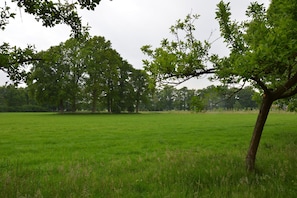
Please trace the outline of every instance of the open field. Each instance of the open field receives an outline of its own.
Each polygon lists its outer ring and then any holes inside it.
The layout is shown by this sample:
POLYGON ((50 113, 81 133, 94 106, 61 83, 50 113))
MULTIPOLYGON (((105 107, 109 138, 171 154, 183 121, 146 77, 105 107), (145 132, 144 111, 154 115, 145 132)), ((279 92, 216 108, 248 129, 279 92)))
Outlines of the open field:
POLYGON ((285 113, 270 113, 262 138, 257 160, 257 171, 253 174, 246 173, 244 160, 257 114, 253 113, 204 113, 200 114, 182 113, 152 113, 115 115, 99 114, 93 114, 61 115, 49 113, 0 113, 0 197, 131 197, 262 197, 296 197, 297 190, 297 114, 285 113))

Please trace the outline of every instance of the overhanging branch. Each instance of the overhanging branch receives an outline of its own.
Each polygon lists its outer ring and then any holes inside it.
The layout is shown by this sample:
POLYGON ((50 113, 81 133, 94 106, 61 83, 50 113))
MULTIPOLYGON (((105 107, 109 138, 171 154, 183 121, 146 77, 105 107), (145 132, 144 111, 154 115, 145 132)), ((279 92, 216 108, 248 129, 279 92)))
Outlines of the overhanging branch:
POLYGON ((30 59, 19 60, 12 62, 8 63, 8 65, 21 64, 27 63, 30 62, 43 60, 40 58, 28 58, 30 59))
POLYGON ((210 69, 205 69, 198 71, 194 71, 191 73, 181 75, 179 74, 171 74, 165 77, 165 80, 169 80, 166 82, 163 83, 165 84, 179 85, 193 78, 198 78, 203 75, 214 74, 216 70, 214 69, 216 68, 208 68, 210 69), (175 78, 177 82, 175 82, 167 79, 173 79, 175 78), (181 80, 178 80, 179 79, 181 80))
POLYGON ((244 87, 246 82, 244 82, 242 86, 232 93, 228 98, 221 100, 214 104, 216 105, 224 101, 226 101, 230 99, 234 96, 236 95, 234 94, 236 94, 242 90, 243 90, 244 87))

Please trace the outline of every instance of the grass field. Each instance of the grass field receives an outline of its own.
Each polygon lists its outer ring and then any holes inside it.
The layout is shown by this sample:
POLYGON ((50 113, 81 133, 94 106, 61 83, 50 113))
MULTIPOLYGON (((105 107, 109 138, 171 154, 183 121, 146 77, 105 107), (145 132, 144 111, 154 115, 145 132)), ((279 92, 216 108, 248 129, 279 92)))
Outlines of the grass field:
POLYGON ((241 197, 297 197, 297 114, 285 113, 270 113, 262 138, 257 158, 257 172, 249 175, 245 170, 245 164, 244 160, 257 114, 253 113, 228 113, 227 112, 194 114, 188 113, 153 113, 110 115, 106 114, 67 114, 63 115, 48 113, 0 113, 0 197, 110 197, 241 197))

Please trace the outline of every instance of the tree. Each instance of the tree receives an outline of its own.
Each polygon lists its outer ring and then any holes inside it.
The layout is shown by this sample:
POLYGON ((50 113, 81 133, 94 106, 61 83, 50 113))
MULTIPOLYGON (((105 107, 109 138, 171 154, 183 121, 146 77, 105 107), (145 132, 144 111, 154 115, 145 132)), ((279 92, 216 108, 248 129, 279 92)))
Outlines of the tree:
POLYGON ((119 74, 120 68, 122 64, 122 59, 118 53, 114 50, 113 49, 109 49, 106 53, 107 53, 107 58, 106 60, 108 61, 107 66, 103 72, 104 79, 104 85, 103 83, 104 88, 103 92, 104 96, 105 96, 107 109, 109 113, 120 113, 121 109, 120 108, 120 104, 119 102, 121 98, 119 96, 119 74))
POLYGON ((296 1, 288 0, 284 1, 276 0, 272 0, 267 12, 264 6, 253 2, 249 7, 246 13, 250 20, 242 24, 235 22, 231 22, 230 16, 231 16, 229 5, 222 2, 218 5, 217 18, 219 21, 222 35, 230 49, 230 55, 226 58, 217 59, 216 66, 220 72, 218 72, 218 76, 225 81, 235 80, 236 81, 249 81, 256 87, 263 91, 263 98, 248 152, 246 158, 246 165, 248 170, 254 170, 255 166, 256 155, 263 129, 273 102, 280 99, 291 97, 297 93, 297 72, 296 57, 297 47, 295 44, 297 41, 296 31, 297 17, 297 6, 296 1))
POLYGON ((66 109, 75 112, 77 109, 77 103, 81 100, 80 96, 82 88, 83 80, 83 76, 85 73, 84 59, 83 55, 81 51, 85 44, 84 40, 80 39, 70 38, 65 42, 51 48, 38 54, 41 59, 40 61, 33 63, 33 66, 27 82, 30 89, 34 94, 39 102, 46 103, 53 105, 59 105, 60 111, 64 111, 66 102, 70 104, 66 109))
POLYGON ((193 96, 191 99, 191 101, 190 106, 192 111, 197 112, 202 112, 204 108, 204 106, 203 102, 199 96, 193 96))
MULTIPOLYGON (((37 21, 41 21, 43 26, 48 27, 52 27, 58 24, 65 24, 71 27, 72 31, 72 36, 76 37, 80 37, 84 29, 81 22, 81 19, 77 12, 78 8, 83 9, 94 10, 101 0, 75 0, 70 3, 66 0, 64 1, 38 0, 10 0, 11 3, 16 3, 20 9, 22 9, 27 13, 35 16, 37 21)), ((0 47, 0 70, 1 70, 7 73, 11 80, 17 83, 25 78, 26 74, 25 66, 33 61, 39 60, 40 58, 35 56, 35 52, 34 48, 30 44, 27 48, 23 49, 17 47, 11 46, 7 43, 3 43, 0 47)), ((16 13, 11 12, 11 8, 6 0, 3 7, 0 7, 0 29, 5 30, 6 25, 9 24, 9 20, 15 17, 16 13)))
POLYGON ((63 112, 65 108, 65 101, 69 98, 67 80, 68 82, 68 70, 67 65, 64 64, 62 54, 63 54, 61 45, 52 47, 46 51, 39 52, 38 56, 42 57, 42 60, 34 63, 29 76, 27 80, 28 87, 32 95, 34 95, 37 101, 43 104, 47 104, 59 106, 59 111, 63 112))
POLYGON ((89 39, 88 40, 84 48, 82 48, 82 52, 84 57, 84 64, 86 68, 86 75, 84 80, 85 84, 85 94, 90 97, 87 99, 91 101, 91 108, 92 112, 95 112, 97 108, 97 104, 100 98, 101 100, 104 92, 105 78, 104 74, 107 69, 108 71, 108 66, 109 62, 108 57, 108 52, 111 48, 111 43, 103 38, 105 37, 94 37, 89 39))
POLYGON ((143 52, 150 56, 151 60, 144 61, 147 70, 151 73, 154 78, 158 77, 164 80, 183 80, 194 77, 199 77, 204 74, 214 73, 216 78, 221 80, 224 84, 231 83, 243 83, 248 82, 255 88, 259 89, 263 92, 263 96, 261 105, 246 158, 246 164, 247 170, 251 171, 255 169, 256 155, 264 126, 273 102, 280 99, 294 96, 297 92, 297 66, 296 62, 297 52, 297 3, 293 0, 272 0, 267 11, 263 5, 256 3, 251 3, 246 12, 248 19, 241 23, 231 20, 230 4, 222 1, 218 4, 216 17, 220 25, 221 34, 226 44, 230 51, 229 55, 225 57, 220 57, 216 55, 209 56, 208 52, 209 46, 209 42, 200 42, 195 39, 193 33, 194 29, 193 20, 197 18, 189 16, 183 21, 179 20, 175 26, 172 26, 171 31, 174 35, 178 35, 179 30, 185 30, 185 40, 177 36, 178 40, 170 42, 166 39, 161 42, 161 46, 153 51, 148 45, 142 48, 143 52), (212 67, 209 67, 208 60, 212 62, 212 67))
POLYGON ((83 39, 78 39, 73 38, 69 39, 60 45, 62 49, 61 61, 64 67, 65 76, 67 80, 66 80, 65 84, 67 87, 67 91, 70 102, 71 107, 70 107, 72 112, 75 112, 77 109, 77 104, 80 99, 80 95, 83 81, 83 76, 85 72, 85 68, 83 58, 84 58, 82 53, 81 52, 81 48, 85 47, 85 43, 83 39))
POLYGON ((132 76, 131 81, 133 89, 134 94, 135 110, 137 114, 139 111, 140 106, 141 102, 146 103, 148 102, 149 86, 148 77, 145 71, 144 70, 134 69, 133 73, 132 71, 132 76))
POLYGON ((133 83, 135 79, 133 77, 134 68, 127 61, 123 60, 119 53, 112 49, 110 41, 106 41, 104 37, 96 36, 95 37, 87 39, 85 46, 81 50, 83 55, 81 58, 85 67, 85 76, 84 81, 85 93, 88 95, 92 105, 92 112, 95 112, 97 107, 97 102, 101 100, 106 100, 100 103, 106 107, 108 112, 113 113, 119 113, 125 110, 134 111, 134 98, 133 83))
POLYGON ((130 112, 134 112, 134 107, 135 95, 133 87, 132 77, 134 70, 134 69, 126 60, 122 60, 122 62, 119 68, 118 73, 119 82, 118 85, 118 94, 119 98, 118 103, 119 103, 120 111, 127 110, 130 112))

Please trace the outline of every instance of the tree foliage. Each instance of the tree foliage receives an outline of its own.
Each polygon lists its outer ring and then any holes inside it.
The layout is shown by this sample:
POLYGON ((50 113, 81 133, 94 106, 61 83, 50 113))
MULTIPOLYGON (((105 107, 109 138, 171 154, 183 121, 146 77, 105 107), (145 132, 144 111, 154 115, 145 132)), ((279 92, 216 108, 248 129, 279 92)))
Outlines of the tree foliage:
POLYGON ((295 11, 291 10, 296 8, 296 3, 291 3, 294 1, 286 1, 287 2, 273 0, 267 12, 264 6, 253 2, 248 8, 246 13, 250 20, 241 23, 235 22, 231 22, 230 18, 231 14, 229 4, 225 4, 221 2, 218 6, 217 17, 220 24, 222 36, 224 37, 225 41, 231 52, 228 58, 218 59, 215 63, 218 77, 225 81, 250 81, 257 87, 263 90, 265 94, 273 95, 273 100, 289 97, 297 93, 296 85, 297 79, 296 53, 297 49, 295 44, 297 39, 296 34, 297 29, 295 28, 296 22, 295 11))
MULTIPOLYGON (((78 8, 83 9, 94 10, 96 6, 100 3, 101 0, 76 0, 70 2, 66 0, 61 1, 43 0, 11 0, 12 3, 16 3, 18 7, 23 9, 27 13, 33 15, 37 21, 41 21, 43 26, 48 27, 52 27, 58 24, 65 24, 71 27, 72 31, 75 36, 79 36, 82 30, 82 26, 81 19, 77 12, 78 8)), ((14 18, 16 14, 15 12, 11 12, 11 8, 5 1, 4 6, 0 8, 1 15, 0 22, 0 28, 4 30, 6 25, 9 24, 9 19, 14 18)))
MULTIPOLYGON (((71 27, 73 37, 82 37, 85 29, 82 24, 81 18, 78 14, 77 9, 83 9, 94 10, 96 6, 100 3, 100 0, 76 0, 71 2, 66 0, 62 1, 42 0, 13 0, 7 1, 5 0, 3 5, 0 9, 0 29, 5 30, 6 25, 8 25, 10 20, 14 18, 16 14, 16 12, 12 10, 10 5, 15 4, 21 9, 25 12, 34 16, 37 21, 41 21, 43 26, 48 27, 52 27, 58 24, 65 24, 71 27)), ((40 57, 35 56, 36 51, 34 49, 33 44, 23 49, 14 46, 10 46, 9 43, 3 43, 0 47, 0 70, 5 71, 12 81, 16 84, 25 79, 26 70, 24 66, 33 62, 40 59, 40 57)))
POLYGON ((34 95, 39 103, 44 104, 46 103, 54 106, 58 106, 62 112, 64 108, 64 103, 68 98, 68 87, 67 83, 68 79, 67 72, 69 69, 67 65, 63 64, 62 57, 62 48, 59 46, 55 46, 46 51, 39 52, 39 56, 43 59, 33 64, 27 83, 30 91, 32 95, 34 95))
POLYGON ((0 47, 0 70, 4 71, 10 78, 16 84, 25 79, 26 75, 26 68, 25 66, 30 64, 33 61, 38 59, 35 54, 35 51, 33 46, 29 46, 26 48, 22 49, 16 46, 12 47, 7 43, 3 43, 0 47))
POLYGON ((178 20, 170 29, 171 35, 172 33, 176 40, 170 41, 167 39, 163 39, 161 42, 161 46, 153 50, 151 46, 149 45, 144 46, 141 48, 142 52, 151 58, 148 60, 143 60, 144 66, 151 76, 152 83, 160 82, 171 83, 175 84, 183 82, 189 79, 194 77, 198 77, 204 74, 210 74, 214 72, 214 68, 208 68, 207 64, 209 61, 209 56, 210 43, 207 41, 200 41, 194 37, 195 27, 194 23, 199 17, 199 15, 189 15, 183 20, 178 20))

